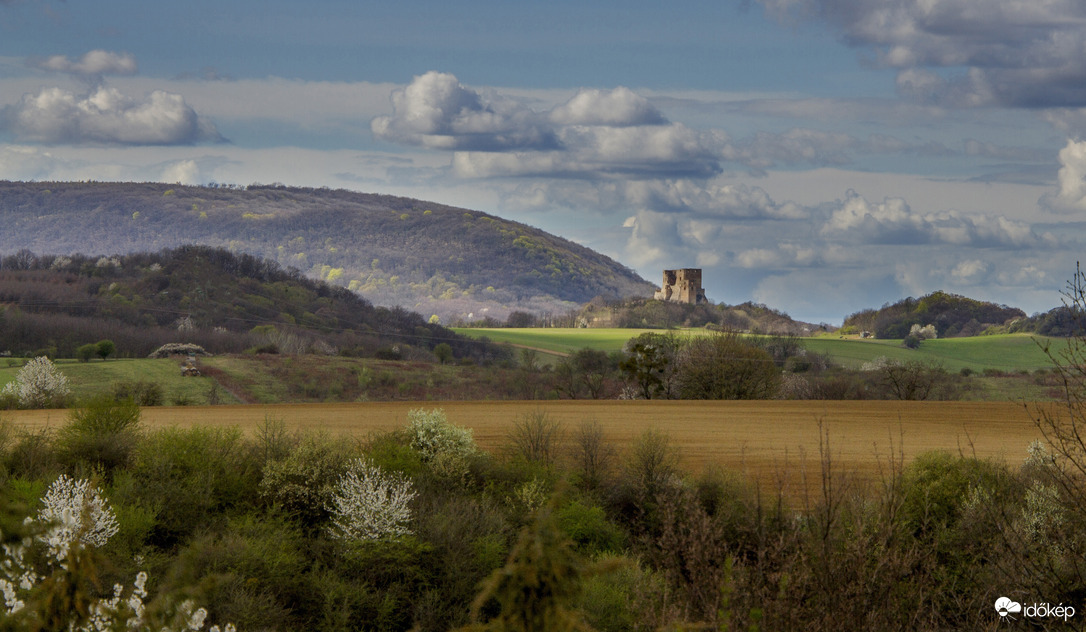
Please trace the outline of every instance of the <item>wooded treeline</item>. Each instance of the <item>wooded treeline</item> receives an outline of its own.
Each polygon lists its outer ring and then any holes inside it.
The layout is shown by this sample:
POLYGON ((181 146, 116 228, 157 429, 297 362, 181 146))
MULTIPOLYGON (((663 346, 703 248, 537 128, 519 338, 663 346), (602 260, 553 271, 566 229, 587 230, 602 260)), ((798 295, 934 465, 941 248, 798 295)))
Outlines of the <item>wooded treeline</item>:
POLYGON ((877 309, 868 309, 846 316, 842 328, 842 333, 854 333, 869 332, 878 338, 901 339, 909 335, 914 324, 921 327, 933 324, 939 337, 959 337, 979 335, 994 328, 999 328, 1002 333, 1012 322, 1026 319, 1026 314, 1020 309, 973 299, 958 295, 937 291, 918 299, 910 297, 877 309))
POLYGON ((305 277, 299 270, 284 268, 276 262, 205 246, 186 246, 174 249, 117 256, 37 255, 25 249, 0 259, 0 350, 17 355, 31 354, 75 357, 78 346, 106 338, 116 342, 118 356, 141 357, 167 342, 193 342, 214 353, 239 351, 256 346, 267 351, 334 353, 373 357, 379 350, 396 348, 399 357, 410 357, 412 348, 429 357, 436 344, 447 343, 458 357, 484 361, 497 352, 488 345, 462 337, 405 309, 376 307, 349 290, 305 277))

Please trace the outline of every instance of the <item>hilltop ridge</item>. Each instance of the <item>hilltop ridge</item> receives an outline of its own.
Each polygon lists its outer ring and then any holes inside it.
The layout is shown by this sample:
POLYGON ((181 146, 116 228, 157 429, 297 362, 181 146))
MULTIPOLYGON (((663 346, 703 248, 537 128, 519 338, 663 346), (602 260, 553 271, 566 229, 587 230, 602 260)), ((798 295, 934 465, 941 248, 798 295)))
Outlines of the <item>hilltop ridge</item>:
POLYGON ((481 212, 408 198, 337 190, 266 185, 236 186, 183 186, 158 183, 56 182, 0 182, 0 253, 12 253, 20 249, 58 255, 86 254, 103 255, 149 252, 191 244, 206 245, 266 258, 299 270, 310 277, 349 288, 379 306, 400 306, 448 322, 471 314, 504 319, 512 310, 563 313, 597 296, 619 298, 650 295, 655 286, 611 258, 541 230, 481 212))

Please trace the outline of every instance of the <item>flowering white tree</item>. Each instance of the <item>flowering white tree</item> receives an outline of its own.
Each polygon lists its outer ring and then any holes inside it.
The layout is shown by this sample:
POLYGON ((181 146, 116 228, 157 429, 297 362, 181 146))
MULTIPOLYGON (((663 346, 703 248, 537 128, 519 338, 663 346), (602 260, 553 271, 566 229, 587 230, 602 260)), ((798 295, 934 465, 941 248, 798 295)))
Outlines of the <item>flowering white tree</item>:
MULTIPOLYGON (((19 630, 18 623, 34 621, 35 614, 27 606, 37 592, 51 589, 44 579, 52 573, 72 573, 67 563, 70 554, 84 546, 101 547, 118 531, 115 515, 97 488, 92 487, 87 479, 74 480, 62 474, 48 489, 42 499, 43 507, 34 518, 26 518, 26 524, 44 531, 36 540, 47 547, 46 568, 35 569, 29 562, 28 549, 36 543, 30 537, 19 543, 2 545, 3 555, 0 559, 0 593, 3 597, 4 606, 0 613, 19 630)), ((67 629, 71 632, 95 632, 118 629, 142 632, 175 632, 203 630, 208 613, 205 608, 197 608, 191 600, 159 604, 154 615, 149 614, 145 605, 147 573, 140 571, 126 597, 124 586, 115 584, 111 598, 90 598, 87 616, 70 613, 67 629)), ((235 625, 227 624, 222 628, 213 625, 207 632, 236 632, 235 625)), ((81 582, 68 579, 70 585, 82 586, 81 582)))
POLYGON ((334 538, 345 541, 357 541, 389 539, 412 533, 407 525, 411 517, 409 503, 416 496, 411 481, 400 475, 389 474, 365 459, 354 459, 345 474, 337 484, 333 492, 329 509, 332 514, 332 524, 329 531, 334 538))
POLYGON ((411 447, 418 451, 423 460, 429 464, 434 471, 454 479, 462 479, 467 475, 469 467, 469 458, 478 451, 470 429, 451 424, 442 409, 425 410, 421 409, 413 409, 408 412, 409 421, 407 431, 411 441, 411 447))
MULTIPOLYGON (((91 615, 84 625, 72 628, 73 632, 94 632, 117 629, 153 632, 203 631, 208 613, 205 608, 197 608, 191 600, 182 601, 165 620, 166 625, 152 624, 146 614, 146 607, 144 601, 148 594, 145 587, 148 577, 146 572, 140 571, 127 598, 124 597, 124 586, 115 583, 112 598, 97 601, 91 609, 91 615)), ((228 622, 223 628, 213 625, 207 632, 236 632, 236 627, 228 622)))
POLYGON ((21 408, 45 408, 59 405, 70 393, 67 379, 47 357, 41 356, 28 361, 21 369, 14 380, 6 385, 0 393, 0 397, 14 399, 21 408))
POLYGON ((409 421, 407 430, 411 440, 411 446, 420 453, 424 460, 431 461, 443 455, 452 455, 466 457, 476 453, 476 447, 471 430, 450 423, 442 409, 435 409, 428 411, 421 409, 413 409, 408 412, 409 421))
POLYGON ((76 544, 102 547, 119 529, 112 509, 101 496, 98 489, 90 486, 90 482, 85 479, 76 480, 62 474, 48 489, 42 499, 44 506, 38 513, 37 521, 47 530, 38 538, 47 545, 50 556, 60 562, 66 558, 71 547, 76 544))

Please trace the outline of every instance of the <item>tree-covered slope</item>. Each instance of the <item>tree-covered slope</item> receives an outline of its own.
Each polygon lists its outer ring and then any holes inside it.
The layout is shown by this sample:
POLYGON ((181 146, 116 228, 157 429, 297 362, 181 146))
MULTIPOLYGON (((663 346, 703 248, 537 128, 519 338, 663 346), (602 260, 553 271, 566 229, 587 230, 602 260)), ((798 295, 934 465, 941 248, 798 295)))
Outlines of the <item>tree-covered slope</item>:
POLYGON ((875 309, 864 310, 847 316, 843 325, 843 331, 869 331, 879 338, 903 338, 909 334, 912 326, 934 325, 939 337, 949 337, 978 335, 990 327, 1007 325, 1016 320, 1025 318, 1026 314, 1020 309, 977 300, 954 294, 938 291, 919 298, 909 298, 875 309))
POLYGON ((189 187, 150 183, 0 183, 0 253, 9 254, 24 248, 43 254, 108 254, 148 251, 194 243, 222 247, 263 257, 357 292, 378 305, 399 305, 427 315, 438 313, 444 322, 473 313, 478 317, 488 313, 502 319, 512 308, 537 312, 560 311, 598 296, 621 297, 651 294, 653 286, 626 267, 601 254, 535 228, 474 211, 406 198, 324 189, 308 189, 277 186, 221 187, 189 187))
POLYGON ((490 348, 466 339, 405 309, 376 307, 350 291, 302 276, 298 271, 284 269, 276 262, 205 246, 186 246, 157 252, 105 257, 34 255, 27 250, 0 258, 0 351, 17 355, 45 353, 72 358, 78 346, 102 339, 113 339, 121 355, 142 356, 168 342, 193 342, 213 352, 238 351, 253 347, 269 351, 339 353, 370 356, 382 351, 400 357, 428 357, 437 344, 448 343, 457 357, 487 358, 490 348))

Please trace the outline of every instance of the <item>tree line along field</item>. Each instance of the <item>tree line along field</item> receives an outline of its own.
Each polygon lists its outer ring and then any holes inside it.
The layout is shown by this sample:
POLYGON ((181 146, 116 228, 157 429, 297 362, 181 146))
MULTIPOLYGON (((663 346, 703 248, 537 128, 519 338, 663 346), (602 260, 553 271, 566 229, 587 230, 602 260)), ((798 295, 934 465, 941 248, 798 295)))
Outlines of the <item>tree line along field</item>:
MULTIPOLYGON (((1024 334, 999 334, 987 336, 925 340, 918 349, 906 349, 900 340, 866 339, 828 335, 798 339, 808 351, 827 355, 833 362, 848 368, 857 368, 880 357, 903 360, 938 361, 946 370, 956 372, 966 367, 978 373, 987 370, 1012 372, 1051 368, 1051 359, 1046 356, 1040 345, 1050 342, 1055 350, 1062 344, 1061 339, 1024 334)), ((557 355, 567 354, 586 347, 610 352, 621 350, 629 339, 647 332, 661 333, 661 330, 607 328, 456 328, 456 333, 477 338, 484 336, 495 342, 530 348, 557 355)), ((680 335, 706 335, 713 332, 703 329, 678 329, 680 335)))
MULTIPOLYGON (((182 377, 179 359, 122 358, 84 362, 58 358, 57 367, 67 376, 75 402, 103 392, 114 392, 118 385, 150 384, 159 390, 159 398, 141 403, 156 405, 313 403, 343 401, 424 401, 520 399, 551 399, 562 396, 554 390, 555 371, 551 370, 562 357, 587 347, 617 354, 630 338, 651 330, 623 329, 539 329, 464 329, 469 336, 486 336, 494 341, 536 349, 537 370, 526 370, 520 349, 513 349, 508 363, 492 366, 480 366, 459 361, 443 363, 305 354, 226 354, 198 359, 202 377, 182 377)), ((824 356, 858 376, 867 375, 862 366, 882 358, 905 361, 931 362, 943 368, 948 378, 968 385, 946 399, 993 401, 1041 401, 1056 398, 1058 389, 1050 370, 1051 362, 1038 343, 1050 342, 1056 351, 1066 344, 1065 339, 1043 339, 1023 334, 927 340, 917 350, 907 349, 893 341, 821 337, 795 339, 807 350, 824 356), (965 369, 974 375, 961 378, 965 369)), ((14 379, 26 359, 0 357, 0 387, 14 379)), ((615 374, 604 398, 616 398, 622 377, 615 374)), ((701 336, 712 332, 703 329, 679 330, 679 335, 701 336)), ((838 399, 842 397, 817 397, 813 399, 838 399)))
MULTIPOLYGON (((598 422, 608 443, 621 455, 647 430, 665 434, 686 470, 697 473, 717 468, 755 480, 768 493, 780 492, 800 506, 807 497, 818 493, 822 463, 820 445, 832 459, 833 470, 855 485, 873 485, 894 461, 910 462, 918 455, 935 450, 1015 465, 1025 458, 1027 445, 1041 437, 1028 408, 1012 402, 796 401, 565 401, 537 402, 393 402, 165 407, 143 408, 142 423, 149 429, 176 427, 238 428, 251 435, 269 419, 282 423, 289 430, 316 431, 353 440, 402 427, 411 409, 436 406, 444 410, 451 422, 471 429, 480 447, 495 454, 503 449, 515 421, 529 414, 543 413, 562 426, 561 446, 569 447, 574 429, 584 422, 598 422)), ((67 413, 60 410, 3 411, 0 417, 25 430, 55 429, 65 422, 67 413)))

